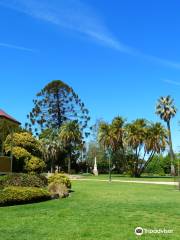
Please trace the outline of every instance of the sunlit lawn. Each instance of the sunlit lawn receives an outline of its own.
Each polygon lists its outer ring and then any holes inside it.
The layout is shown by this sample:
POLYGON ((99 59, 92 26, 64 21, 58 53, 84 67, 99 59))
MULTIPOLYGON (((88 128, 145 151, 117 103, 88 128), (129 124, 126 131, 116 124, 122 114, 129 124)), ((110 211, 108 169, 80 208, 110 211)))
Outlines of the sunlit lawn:
MULTIPOLYGON (((172 182, 174 181, 174 177, 168 176, 161 176, 153 175, 155 176, 142 175, 142 177, 138 178, 136 178, 124 175, 116 174, 112 174, 112 180, 124 180, 141 181, 155 181, 159 182, 157 181, 166 182, 172 182)), ((87 175, 85 174, 81 176, 86 179, 94 179, 107 180, 109 176, 108 174, 101 174, 98 176, 94 176, 89 174, 87 175)))
POLYGON ((146 184, 117 183, 112 183, 93 181, 77 181, 73 183, 74 192, 69 198, 60 200, 54 200, 36 204, 0 208, 0 213, 1 217, 0 224, 0 239, 7 240, 88 240, 121 240, 144 239, 166 239, 179 240, 180 232, 179 224, 180 214, 180 192, 176 191, 173 186, 166 186, 146 184), (146 228, 158 229, 160 228, 173 229, 175 233, 168 235, 145 235, 139 238, 135 236, 134 229, 138 226, 146 228))

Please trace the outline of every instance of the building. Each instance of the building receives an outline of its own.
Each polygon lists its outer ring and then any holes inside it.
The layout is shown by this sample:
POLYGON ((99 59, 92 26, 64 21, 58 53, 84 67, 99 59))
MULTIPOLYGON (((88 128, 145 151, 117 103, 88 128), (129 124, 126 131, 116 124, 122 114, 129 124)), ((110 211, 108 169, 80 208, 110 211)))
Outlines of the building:
MULTIPOLYGON (((4 111, 1 108, 0 111, 0 173, 3 173, 12 172, 12 166, 13 156, 11 151, 11 156, 5 156, 4 153, 4 141, 5 141, 8 134, 12 134, 12 138, 13 137, 13 133, 14 131, 21 123, 12 117, 4 111)), ((13 138, 12 141, 10 142, 13 142, 13 138)))

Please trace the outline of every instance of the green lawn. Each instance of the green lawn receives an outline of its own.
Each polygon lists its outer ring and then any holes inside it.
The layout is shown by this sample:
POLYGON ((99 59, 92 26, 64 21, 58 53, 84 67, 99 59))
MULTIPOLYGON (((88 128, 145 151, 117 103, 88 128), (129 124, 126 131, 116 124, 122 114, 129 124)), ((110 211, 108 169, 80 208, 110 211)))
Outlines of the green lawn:
POLYGON ((146 184, 114 183, 87 181, 74 181, 73 184, 74 193, 68 199, 56 200, 34 204, 0 208, 1 221, 0 222, 0 239, 5 240, 95 240, 121 240, 144 239, 165 239, 180 240, 180 193, 170 186, 152 185, 146 184), (149 228, 173 229, 175 233, 168 235, 153 235, 147 234, 141 237, 136 237, 133 230, 138 226, 149 228))
MULTIPOLYGON (((157 181, 166 182, 172 182, 174 181, 174 177, 168 176, 143 176, 139 178, 136 178, 124 175, 116 174, 112 174, 112 180, 124 180, 141 181, 155 181, 159 182, 157 181)), ((86 177, 86 174, 81 176, 86 179, 95 179, 108 180, 108 174, 100 174, 99 176, 87 175, 86 177)))

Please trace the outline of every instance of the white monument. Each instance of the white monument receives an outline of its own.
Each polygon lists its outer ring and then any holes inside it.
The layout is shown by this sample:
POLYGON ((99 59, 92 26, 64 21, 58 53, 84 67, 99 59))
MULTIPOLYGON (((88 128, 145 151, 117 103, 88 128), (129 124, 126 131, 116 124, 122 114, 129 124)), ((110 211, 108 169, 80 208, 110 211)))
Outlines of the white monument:
POLYGON ((97 164, 96 157, 95 158, 94 166, 93 173, 95 176, 98 176, 97 164))

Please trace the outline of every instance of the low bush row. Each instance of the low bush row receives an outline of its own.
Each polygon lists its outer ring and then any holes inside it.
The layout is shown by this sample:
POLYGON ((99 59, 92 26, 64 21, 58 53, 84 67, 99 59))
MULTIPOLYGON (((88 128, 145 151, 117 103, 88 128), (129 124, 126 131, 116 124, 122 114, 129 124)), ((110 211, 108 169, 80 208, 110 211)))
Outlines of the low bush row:
POLYGON ((38 202, 54 198, 63 198, 69 196, 69 191, 71 187, 71 181, 66 175, 62 174, 53 174, 48 180, 45 176, 26 174, 21 174, 11 174, 0 177, 0 206, 7 206, 21 204, 29 203, 38 202))
POLYGON ((34 187, 26 187, 8 186, 10 187, 5 187, 4 189, 0 191, 0 206, 5 206, 21 204, 38 202, 43 201, 50 199, 51 199, 51 195, 48 190, 40 188, 34 187))

